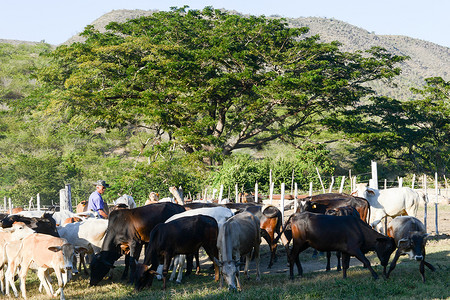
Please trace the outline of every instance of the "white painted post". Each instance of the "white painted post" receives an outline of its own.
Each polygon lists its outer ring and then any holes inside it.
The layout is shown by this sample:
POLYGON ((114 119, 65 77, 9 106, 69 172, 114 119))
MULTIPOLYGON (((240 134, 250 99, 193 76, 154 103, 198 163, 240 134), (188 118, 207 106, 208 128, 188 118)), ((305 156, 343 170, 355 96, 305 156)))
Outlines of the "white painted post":
POLYGON ((427 176, 425 173, 423 176, 423 185, 424 189, 425 197, 424 212, 424 221, 425 231, 427 231, 427 204, 428 200, 427 187, 427 176))
POLYGON ((284 200, 285 192, 285 185, 284 181, 281 185, 281 197, 280 208, 282 216, 282 218, 281 219, 284 224, 284 206, 285 198, 284 200))
POLYGON ((37 203, 36 202, 37 207, 37 211, 41 211, 40 200, 40 193, 38 193, 36 197, 37 203))
POLYGON ((220 187, 219 196, 218 203, 222 203, 221 202, 223 195, 223 185, 222 183, 220 187))
POLYGON ((238 185, 236 182, 235 187, 235 203, 239 203, 240 202, 239 200, 238 189, 238 185))
POLYGON ((325 189, 318 169, 316 166, 316 169, 319 179, 322 189, 323 193, 325 193, 325 189))
POLYGON ((384 179, 384 190, 388 189, 387 188, 387 179, 384 179))
POLYGON ((269 192, 270 194, 269 193, 270 204, 272 204, 273 197, 274 187, 274 182, 271 182, 270 186, 270 190, 269 192))
POLYGON ((60 192, 60 209, 61 211, 66 210, 73 212, 71 198, 71 188, 70 184, 66 184, 64 189, 61 189, 60 192))
POLYGON ((298 187, 296 182, 294 185, 294 212, 298 211, 297 210, 298 204, 297 193, 298 195, 298 187))
POLYGON ((353 191, 353 184, 352 180, 351 169, 349 171, 350 187, 350 195, 353 191))
POLYGON ((313 184, 314 183, 310 182, 309 192, 309 196, 312 196, 313 190, 313 184))
POLYGON ((9 196, 8 200, 9 204, 9 212, 11 215, 13 207, 12 204, 11 198, 9 196))
POLYGON ((439 173, 435 172, 435 192, 436 196, 435 201, 435 227, 436 235, 439 235, 438 226, 438 201, 439 203, 438 196, 439 196, 438 193, 438 174, 439 173))
POLYGON ((345 181, 345 176, 342 176, 341 182, 340 186, 339 193, 343 193, 343 189, 345 181))
POLYGON ((259 203, 258 192, 258 184, 256 181, 255 186, 255 203, 259 203))
POLYGON ((403 184, 403 178, 402 177, 398 177, 398 187, 401 188, 403 184))
POLYGON ((377 165, 376 161, 371 161, 371 166, 372 178, 372 182, 370 187, 376 189, 378 189, 378 182, 377 169, 377 165))
POLYGON ((213 191, 212 200, 215 200, 215 196, 218 190, 214 188, 213 191))
POLYGON ((33 197, 31 197, 29 201, 29 206, 28 210, 31 211, 32 209, 33 202, 32 204, 33 200, 33 197))
POLYGON ((414 173, 413 175, 411 188, 414 189, 415 185, 415 182, 416 176, 414 173))
POLYGON ((290 194, 292 195, 293 194, 293 190, 294 180, 295 169, 293 169, 292 173, 291 186, 291 190, 290 194))
POLYGON ((6 213, 7 207, 7 198, 5 195, 4 200, 4 210, 6 213))
POLYGON ((331 178, 331 181, 329 189, 329 193, 333 192, 332 191, 333 186, 334 184, 334 182, 335 180, 333 175, 331 178))

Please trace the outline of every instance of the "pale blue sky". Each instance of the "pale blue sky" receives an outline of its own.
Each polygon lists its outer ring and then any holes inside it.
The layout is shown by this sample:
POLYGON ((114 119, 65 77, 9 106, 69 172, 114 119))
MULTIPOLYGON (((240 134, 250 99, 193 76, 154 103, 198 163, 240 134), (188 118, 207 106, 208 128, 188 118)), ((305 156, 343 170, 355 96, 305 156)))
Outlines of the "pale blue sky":
POLYGON ((186 0, 182 1, 174 0, 80 0, 0 0, 0 39, 13 39, 31 41, 39 41, 44 40, 48 43, 56 45, 62 43, 75 34, 81 32, 84 27, 102 15, 116 9, 149 9, 168 10, 172 6, 180 6, 187 5, 193 9, 201 9, 206 6, 235 10, 244 14, 263 15, 267 16, 276 14, 285 17, 307 17, 312 16, 332 18, 344 21, 377 34, 398 35, 403 35, 430 41, 450 48, 450 0, 300 0, 186 0))

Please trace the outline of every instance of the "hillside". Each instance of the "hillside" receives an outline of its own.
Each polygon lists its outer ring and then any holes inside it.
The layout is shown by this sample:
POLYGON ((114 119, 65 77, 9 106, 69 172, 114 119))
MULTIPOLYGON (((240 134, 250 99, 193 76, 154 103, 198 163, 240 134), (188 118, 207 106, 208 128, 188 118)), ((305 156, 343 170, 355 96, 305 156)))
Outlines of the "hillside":
MULTIPOLYGON (((380 83, 373 83, 373 85, 378 92, 389 96, 401 99, 408 99, 411 95, 408 88, 415 86, 421 86, 424 82, 424 78, 438 76, 450 81, 450 48, 445 47, 429 42, 404 36, 377 35, 366 30, 339 20, 324 18, 311 17, 287 18, 288 23, 294 27, 306 26, 310 28, 309 36, 318 34, 323 42, 338 41, 342 43, 342 50, 347 51, 366 50, 373 46, 380 46, 395 54, 406 55, 412 58, 402 65, 403 74, 394 80, 398 88, 390 88, 380 83)), ((104 29, 105 25, 112 21, 121 22, 138 17, 150 15, 157 10, 114 10, 103 15, 90 24, 102 32, 104 29)), ((81 36, 75 35, 64 44, 82 41, 81 36)))

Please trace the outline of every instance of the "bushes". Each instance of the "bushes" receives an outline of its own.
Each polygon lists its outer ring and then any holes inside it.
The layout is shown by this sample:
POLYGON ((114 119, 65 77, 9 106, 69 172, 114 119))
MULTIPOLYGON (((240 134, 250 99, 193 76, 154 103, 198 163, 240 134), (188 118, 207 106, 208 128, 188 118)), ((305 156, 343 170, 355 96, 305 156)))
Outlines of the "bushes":
POLYGON ((237 183, 240 191, 253 191, 255 183, 258 182, 259 190, 264 193, 268 193, 269 189, 270 173, 272 169, 272 179, 274 182, 274 188, 276 193, 280 192, 281 183, 291 184, 292 174, 294 170, 294 180, 298 185, 298 190, 308 190, 310 181, 315 185, 320 184, 315 168, 318 168, 325 182, 328 182, 328 178, 334 173, 334 166, 329 156, 329 151, 322 145, 317 145, 307 144, 302 149, 288 150, 282 153, 278 153, 278 157, 266 157, 262 159, 253 159, 249 154, 234 154, 228 159, 224 161, 223 166, 215 172, 211 174, 211 184, 213 188, 219 188, 222 183, 224 186, 224 190, 234 190, 237 183))

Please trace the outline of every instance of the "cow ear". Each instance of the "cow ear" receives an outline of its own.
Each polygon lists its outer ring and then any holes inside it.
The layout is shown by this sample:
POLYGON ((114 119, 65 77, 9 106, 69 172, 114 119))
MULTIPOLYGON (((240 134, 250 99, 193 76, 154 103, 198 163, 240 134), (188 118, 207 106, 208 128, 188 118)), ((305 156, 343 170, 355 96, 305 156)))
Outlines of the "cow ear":
POLYGON ((367 192, 367 194, 375 195, 375 191, 368 189, 367 192))
POLYGON ((61 249, 61 246, 50 246, 52 247, 48 247, 48 250, 55 252, 61 251, 62 247, 61 249))

